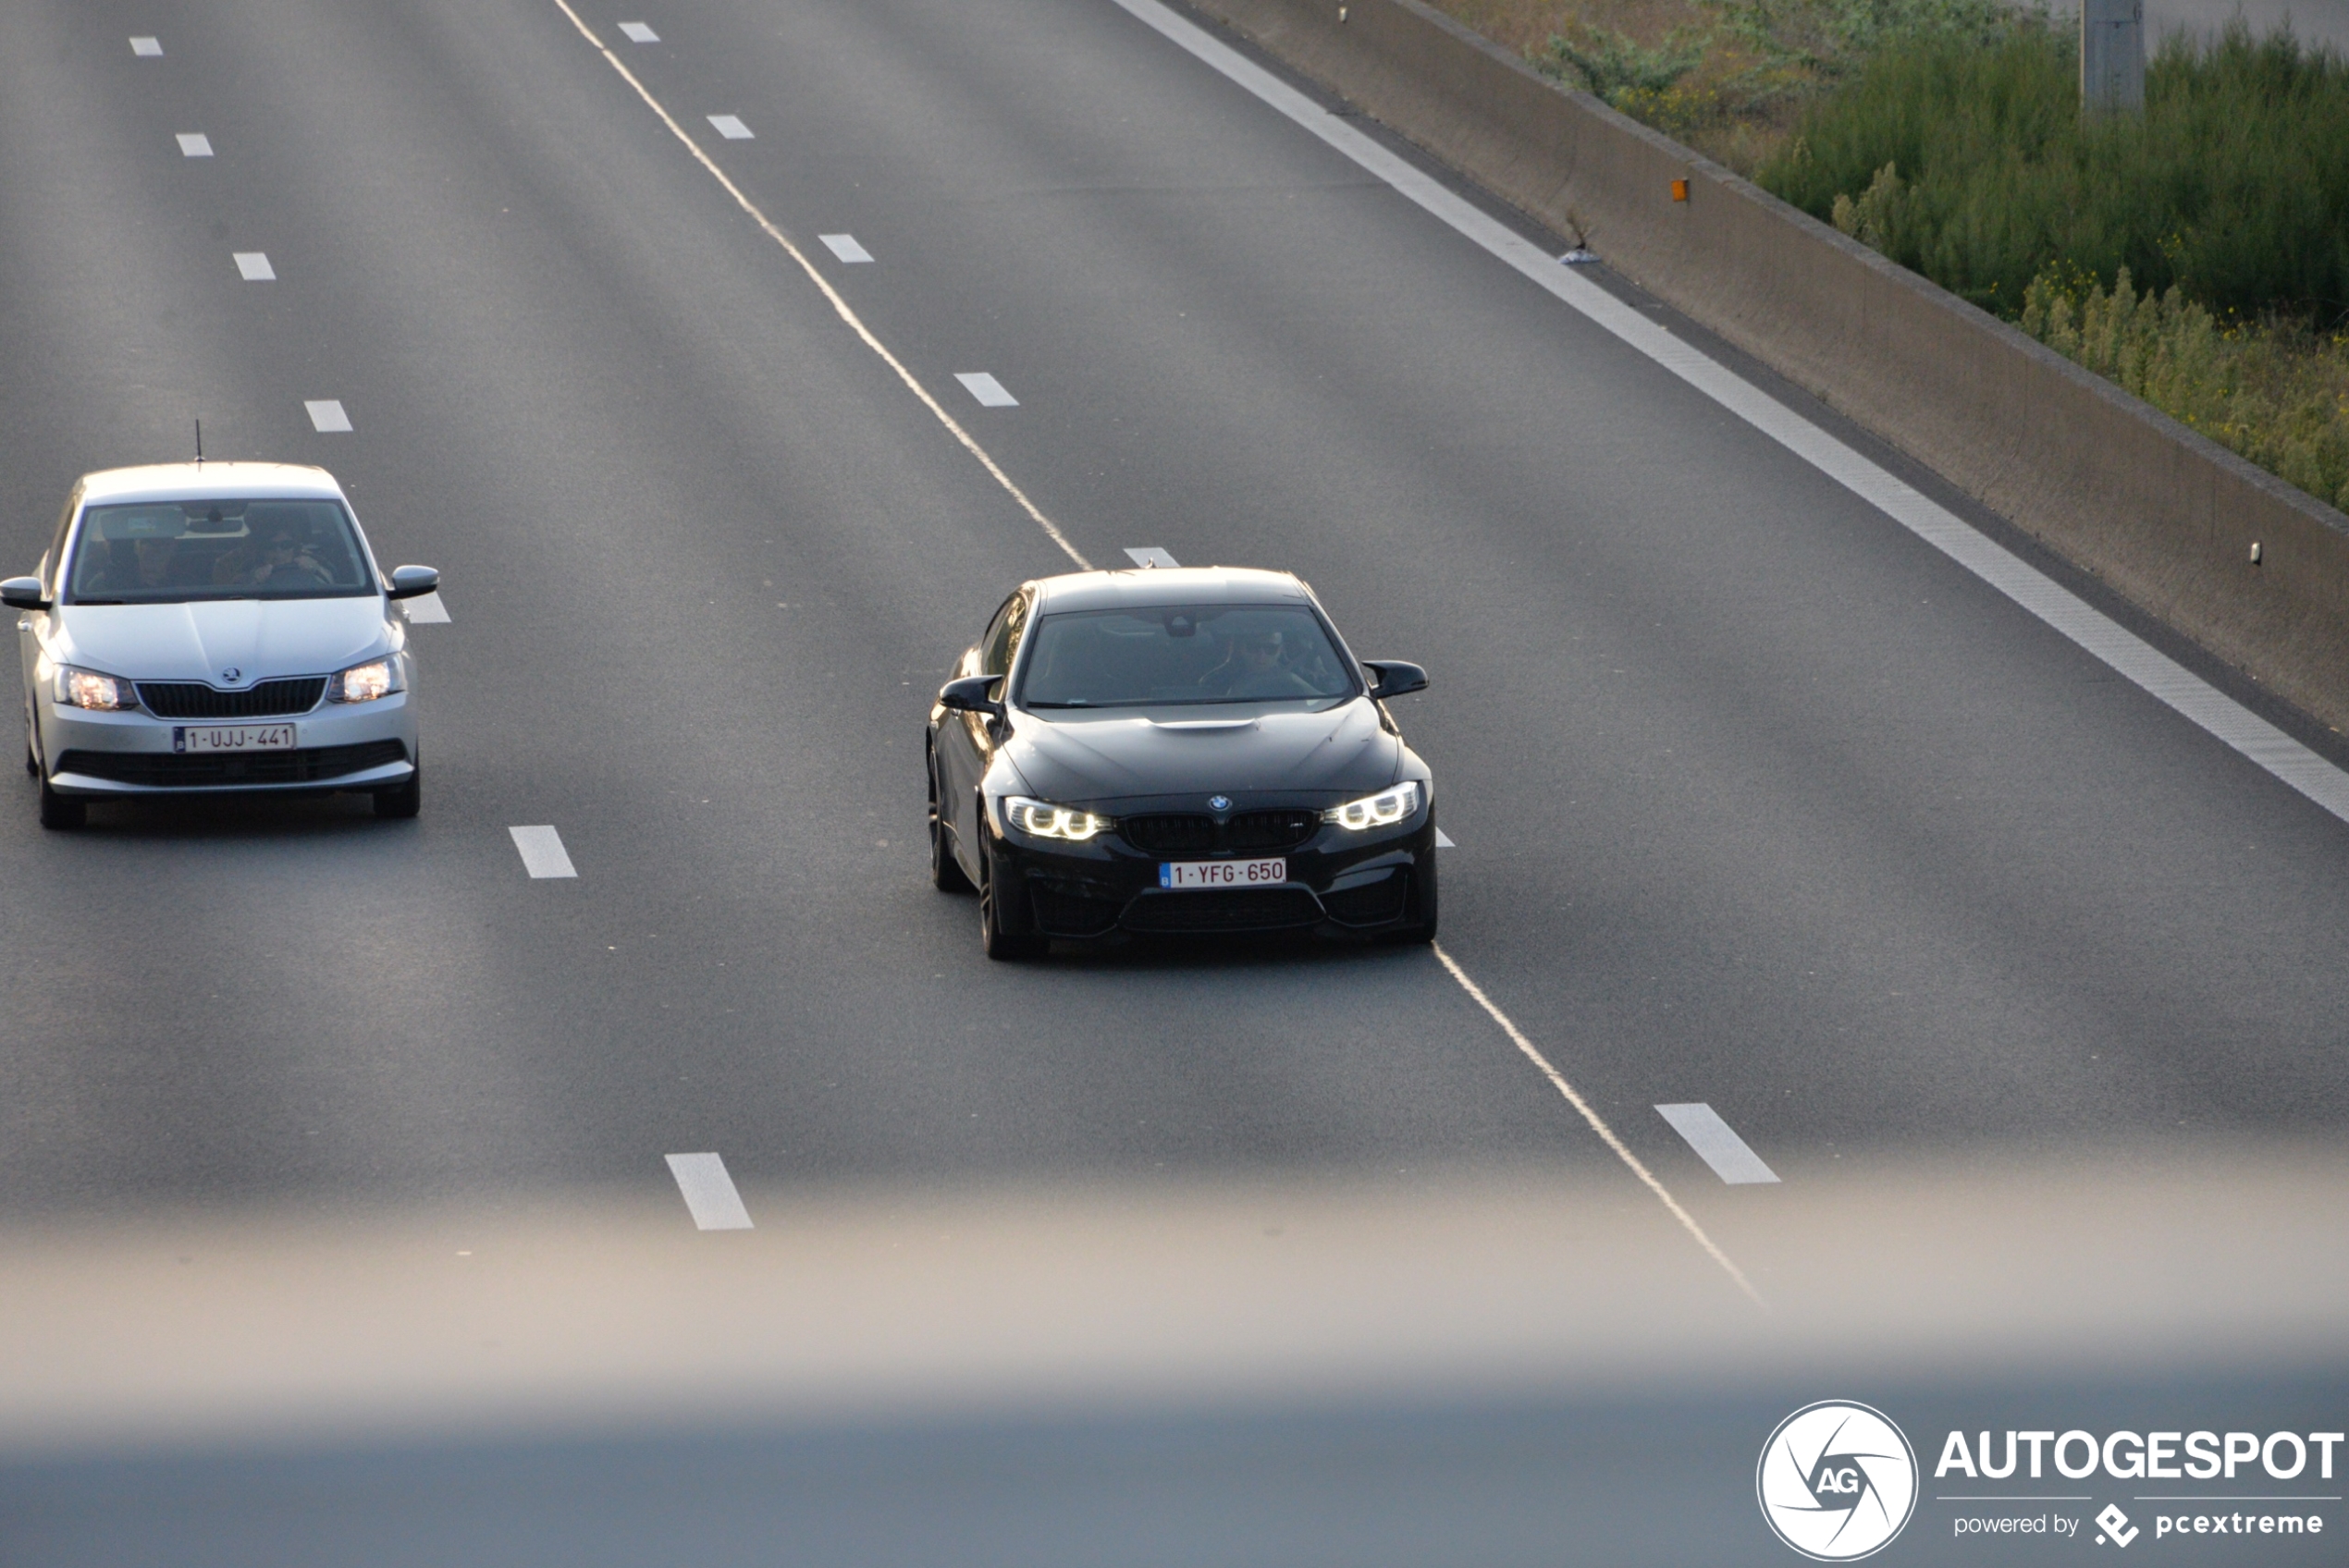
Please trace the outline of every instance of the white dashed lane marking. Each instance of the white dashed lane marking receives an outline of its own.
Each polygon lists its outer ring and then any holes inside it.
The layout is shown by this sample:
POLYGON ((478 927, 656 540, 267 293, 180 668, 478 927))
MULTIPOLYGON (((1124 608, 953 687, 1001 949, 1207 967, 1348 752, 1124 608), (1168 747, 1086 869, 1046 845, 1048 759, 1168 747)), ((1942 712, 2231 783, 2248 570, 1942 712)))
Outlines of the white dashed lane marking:
POLYGON ((529 876, 535 879, 574 878, 577 873, 554 826, 511 826, 509 830, 529 876))
POLYGON ((990 408, 1017 406, 1017 401, 991 374, 983 373, 957 373, 955 377, 979 404, 990 408))
POLYGON ((1179 563, 1172 555, 1162 547, 1149 546, 1145 547, 1126 547, 1124 552, 1136 566, 1140 568, 1171 569, 1178 567, 1179 563))
POLYGON ((204 158, 214 156, 214 151, 206 134, 201 133, 178 133, 176 139, 183 156, 190 158, 204 158))
POLYGON ((315 431, 322 433, 351 432, 354 428, 341 403, 338 399, 306 400, 304 407, 315 431))
POLYGON ((707 116, 709 124, 726 140, 746 140, 755 139, 753 133, 738 116, 732 115, 713 115, 707 116))
POLYGON ((617 24, 620 32, 631 42, 641 44, 659 42, 658 35, 652 27, 641 21, 624 21, 617 24))
POLYGON ((719 1153, 668 1154, 665 1158, 697 1228, 703 1231, 744 1230, 755 1228, 719 1153))
POLYGON ((1436 846, 1440 849, 1457 847, 1454 840, 1450 839, 1444 830, 1438 827, 1436 834, 1436 846))
POLYGON ((263 281, 275 280, 276 276, 273 267, 265 252, 233 252, 233 259, 242 278, 247 281, 263 281))
POLYGON ((819 239, 842 263, 872 263, 873 257, 851 234, 820 234, 819 239))
POLYGON ((1727 1184, 1777 1183, 1780 1180, 1707 1103, 1658 1104, 1655 1109, 1727 1184))
POLYGON ((158 38, 151 36, 133 36, 128 40, 134 55, 144 57, 160 57, 164 53, 158 38))
POLYGON ((412 624, 448 624, 451 619, 438 593, 435 592, 400 602, 406 619, 412 624))

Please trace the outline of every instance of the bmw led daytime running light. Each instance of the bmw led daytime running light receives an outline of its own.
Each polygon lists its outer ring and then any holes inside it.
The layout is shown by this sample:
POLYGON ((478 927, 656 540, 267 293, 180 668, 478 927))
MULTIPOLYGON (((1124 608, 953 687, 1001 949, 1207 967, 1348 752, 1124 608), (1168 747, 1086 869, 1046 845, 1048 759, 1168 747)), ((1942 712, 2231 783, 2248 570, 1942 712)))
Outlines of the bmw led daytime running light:
POLYGON ((402 689, 397 658, 391 655, 341 671, 329 683, 326 695, 330 701, 351 703, 373 701, 402 689))
POLYGON ((1024 797, 1013 797, 1003 802, 1002 809, 1011 825, 1028 837, 1085 842, 1113 826, 1113 819, 1087 812, 1024 797))
POLYGON ((1364 797, 1323 811, 1322 819, 1355 832, 1403 822, 1416 812, 1420 799, 1420 785, 1415 781, 1405 781, 1375 795, 1364 797))
POLYGON ((90 710, 120 710, 139 707, 139 701, 133 682, 127 679, 61 666, 55 672, 54 689, 55 700, 90 710))

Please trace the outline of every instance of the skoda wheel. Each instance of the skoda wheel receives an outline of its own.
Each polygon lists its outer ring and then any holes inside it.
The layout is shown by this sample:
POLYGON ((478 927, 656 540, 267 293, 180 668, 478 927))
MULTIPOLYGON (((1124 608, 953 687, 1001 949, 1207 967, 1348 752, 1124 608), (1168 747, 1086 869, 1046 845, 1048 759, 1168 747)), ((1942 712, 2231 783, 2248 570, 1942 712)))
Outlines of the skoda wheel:
POLYGON ((44 778, 40 788, 39 820, 43 827, 55 830, 71 830, 86 826, 87 802, 81 798, 63 795, 55 790, 44 778))

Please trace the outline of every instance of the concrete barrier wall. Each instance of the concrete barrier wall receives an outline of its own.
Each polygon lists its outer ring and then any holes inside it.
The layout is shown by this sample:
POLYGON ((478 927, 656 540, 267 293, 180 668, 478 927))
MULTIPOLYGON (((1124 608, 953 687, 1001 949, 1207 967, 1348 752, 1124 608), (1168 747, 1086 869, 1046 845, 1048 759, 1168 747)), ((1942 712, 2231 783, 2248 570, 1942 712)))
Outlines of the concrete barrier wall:
POLYGON ((1588 95, 1561 92, 1513 55, 1415 0, 1188 0, 1194 6, 1560 233, 1580 232, 1609 265, 1925 463, 2156 617, 2324 723, 2349 731, 2349 520, 1990 316, 1588 95), (1688 180, 1688 200, 1672 200, 1672 180, 1688 180))

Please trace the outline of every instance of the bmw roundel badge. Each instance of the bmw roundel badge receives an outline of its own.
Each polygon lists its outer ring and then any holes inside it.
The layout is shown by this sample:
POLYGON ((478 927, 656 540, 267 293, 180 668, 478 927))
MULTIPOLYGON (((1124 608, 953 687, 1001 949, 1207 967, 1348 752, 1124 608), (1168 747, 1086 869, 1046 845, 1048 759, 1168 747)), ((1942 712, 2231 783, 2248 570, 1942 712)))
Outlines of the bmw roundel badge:
POLYGON ((1229 810, 1233 803, 1230 798, 1221 794, 1209 797, 1208 805, 1211 811, 1221 812, 1229 810))

